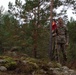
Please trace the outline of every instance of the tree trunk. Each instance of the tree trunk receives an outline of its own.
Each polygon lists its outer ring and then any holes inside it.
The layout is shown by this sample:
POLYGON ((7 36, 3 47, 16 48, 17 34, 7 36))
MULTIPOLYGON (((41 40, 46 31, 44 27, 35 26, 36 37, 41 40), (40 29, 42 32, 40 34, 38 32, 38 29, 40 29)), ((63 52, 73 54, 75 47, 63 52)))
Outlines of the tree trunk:
POLYGON ((37 49, 38 45, 37 47, 38 35, 38 30, 37 29, 40 23, 39 20, 40 22, 40 15, 39 17, 40 12, 39 14, 40 7, 39 3, 40 5, 40 0, 39 0, 38 7, 38 9, 35 9, 37 10, 37 14, 36 11, 34 11, 35 18, 34 27, 35 25, 34 33, 34 37, 33 35, 34 41, 34 48, 33 46, 34 55, 35 59, 37 56, 37 49))
POLYGON ((53 0, 50 0, 50 43, 49 52, 49 56, 52 61, 52 25, 53 13, 53 0))

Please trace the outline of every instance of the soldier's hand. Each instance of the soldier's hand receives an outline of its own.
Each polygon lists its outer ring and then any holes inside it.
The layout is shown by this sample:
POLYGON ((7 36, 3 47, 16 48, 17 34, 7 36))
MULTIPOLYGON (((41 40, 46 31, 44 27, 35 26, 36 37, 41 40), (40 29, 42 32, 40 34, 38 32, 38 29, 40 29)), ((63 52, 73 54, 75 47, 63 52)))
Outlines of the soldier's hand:
POLYGON ((53 36, 56 36, 56 33, 54 33, 53 36))
POLYGON ((69 45, 68 42, 64 45, 68 46, 69 45))

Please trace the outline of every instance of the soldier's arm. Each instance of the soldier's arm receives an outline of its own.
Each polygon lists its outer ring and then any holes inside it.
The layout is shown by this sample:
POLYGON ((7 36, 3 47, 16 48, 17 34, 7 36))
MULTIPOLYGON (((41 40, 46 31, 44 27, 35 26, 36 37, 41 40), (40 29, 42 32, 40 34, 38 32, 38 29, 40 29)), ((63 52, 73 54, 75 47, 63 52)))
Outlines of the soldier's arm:
POLYGON ((52 30, 52 35, 53 37, 57 35, 57 28, 56 30, 52 30))
POLYGON ((68 29, 69 28, 65 27, 65 33, 66 43, 69 43, 69 38, 68 29))

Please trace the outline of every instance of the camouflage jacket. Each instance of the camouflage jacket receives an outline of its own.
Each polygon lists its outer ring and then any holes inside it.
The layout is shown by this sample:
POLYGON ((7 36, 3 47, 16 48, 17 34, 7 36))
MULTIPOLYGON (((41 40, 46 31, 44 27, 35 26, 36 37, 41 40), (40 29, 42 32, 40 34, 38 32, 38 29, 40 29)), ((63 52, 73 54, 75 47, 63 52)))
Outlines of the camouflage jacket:
POLYGON ((63 27, 58 26, 57 29, 57 43, 64 43, 68 42, 69 37, 68 34, 68 30, 66 26, 61 26, 63 27))

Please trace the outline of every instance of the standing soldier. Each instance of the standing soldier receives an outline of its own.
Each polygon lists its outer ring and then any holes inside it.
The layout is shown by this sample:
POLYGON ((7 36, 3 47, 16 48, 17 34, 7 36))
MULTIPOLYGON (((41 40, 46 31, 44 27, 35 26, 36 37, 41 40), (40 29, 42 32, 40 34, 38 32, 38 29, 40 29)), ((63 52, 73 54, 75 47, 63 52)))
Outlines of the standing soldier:
MULTIPOLYGON (((66 48, 65 50, 66 46, 68 46, 68 35, 66 26, 63 24, 63 19, 60 17, 58 20, 58 24, 57 27, 58 25, 57 30, 57 49, 58 53, 60 51, 62 51, 64 61, 67 61, 66 50, 65 52, 66 48)), ((59 58, 60 58, 60 57, 59 56, 59 58)))
POLYGON ((51 58, 52 61, 55 60, 55 55, 56 47, 55 44, 56 46, 56 41, 57 31, 57 27, 55 19, 53 19, 52 24, 52 60, 51 58))

